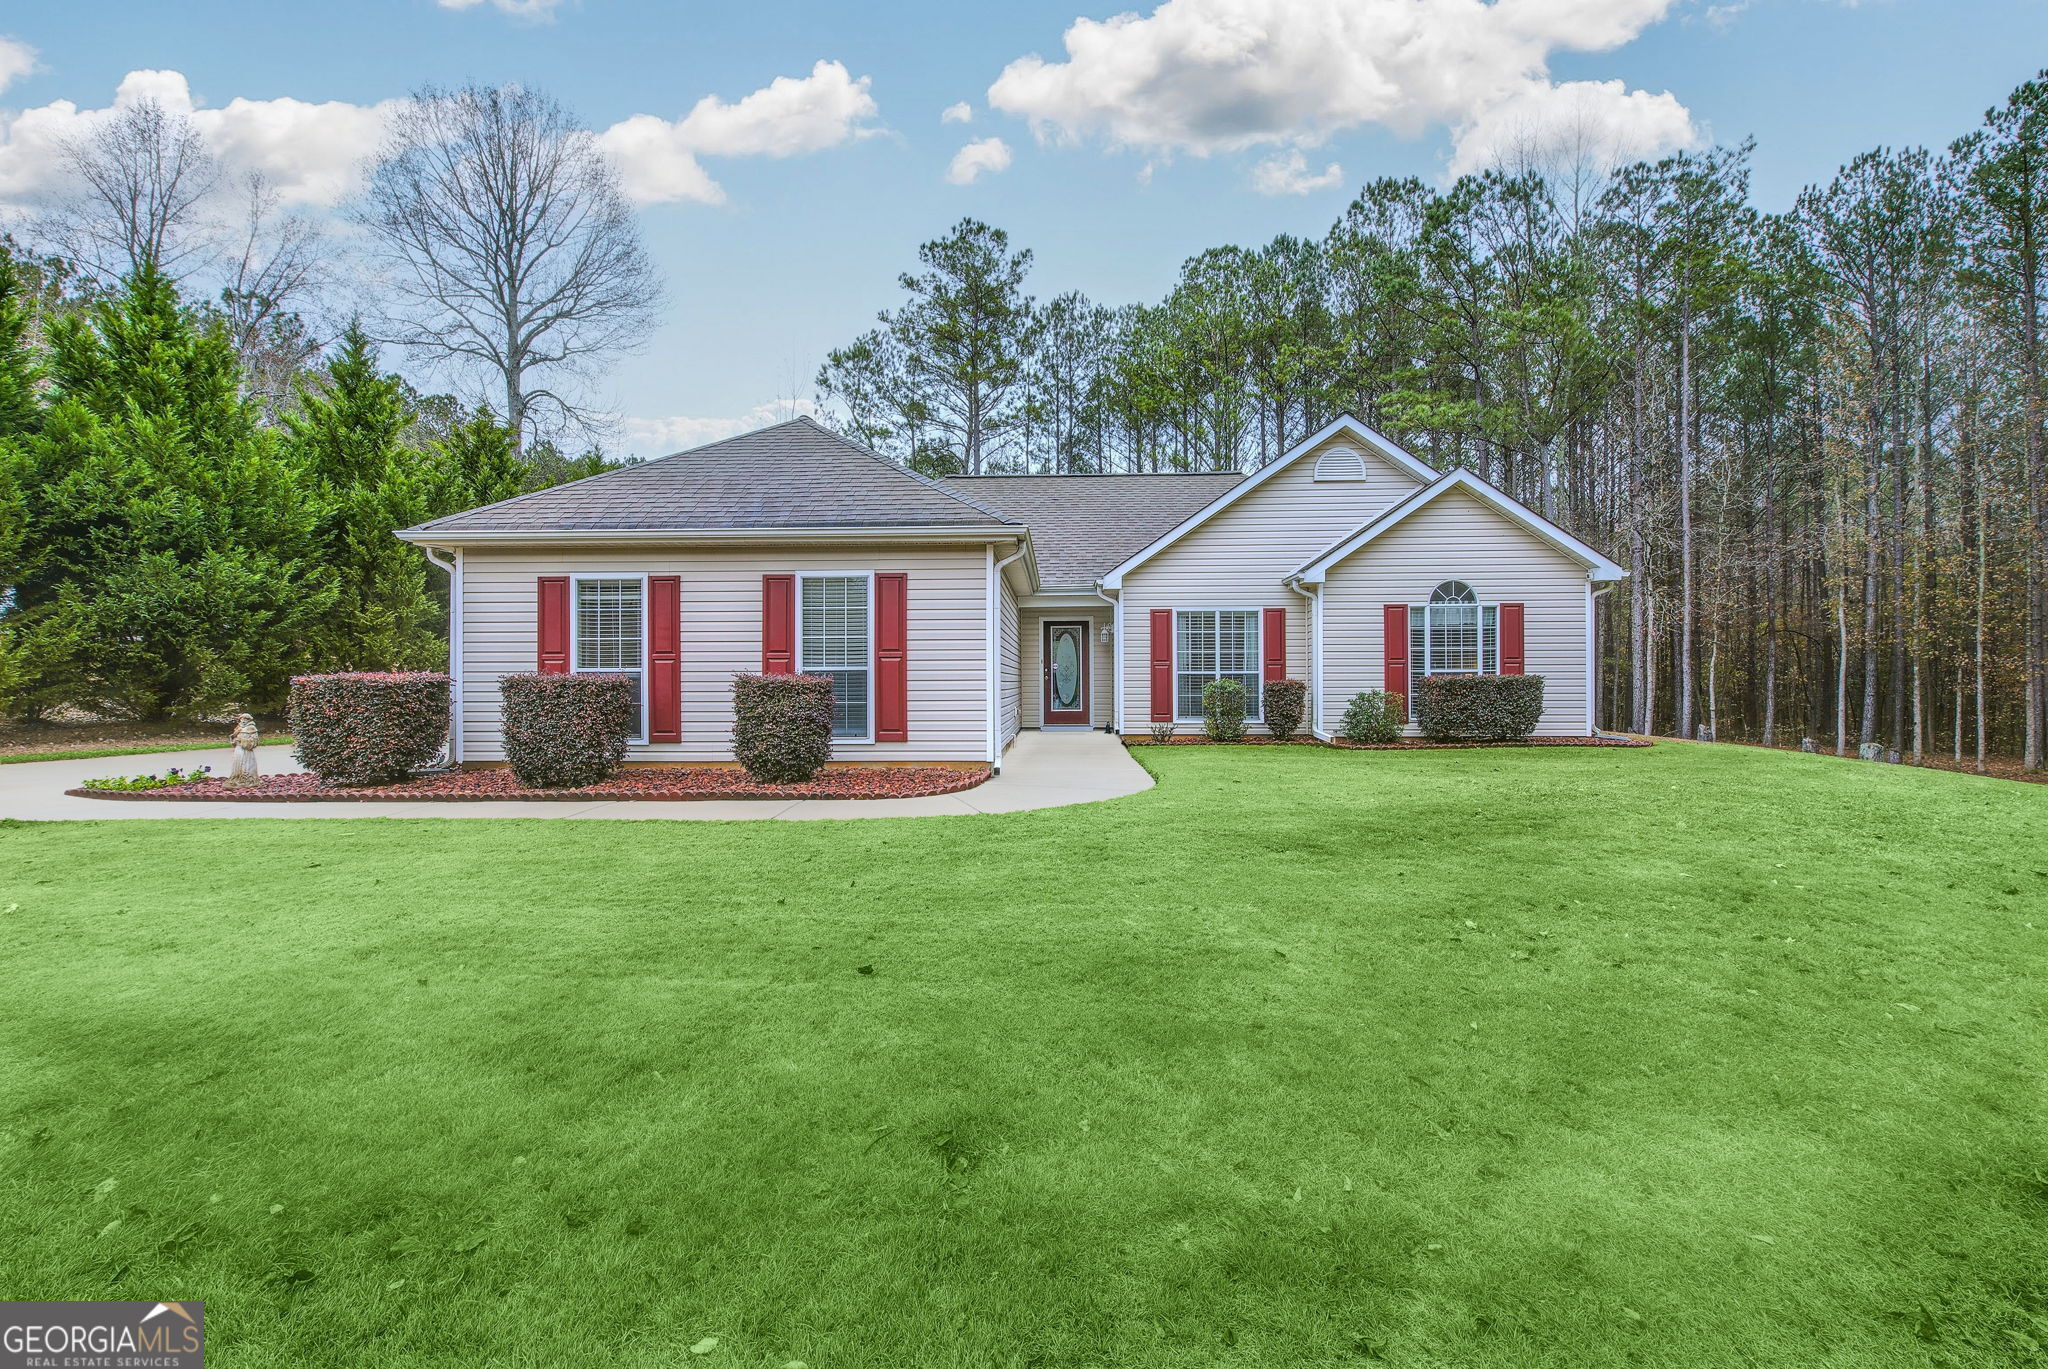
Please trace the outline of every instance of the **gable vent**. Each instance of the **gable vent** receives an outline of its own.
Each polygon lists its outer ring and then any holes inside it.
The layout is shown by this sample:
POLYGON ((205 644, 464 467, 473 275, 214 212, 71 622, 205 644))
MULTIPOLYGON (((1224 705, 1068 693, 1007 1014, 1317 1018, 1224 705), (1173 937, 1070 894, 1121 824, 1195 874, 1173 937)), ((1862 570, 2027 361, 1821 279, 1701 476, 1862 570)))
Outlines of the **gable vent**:
POLYGON ((1328 450, 1319 457, 1315 465, 1313 478, 1317 481, 1364 481, 1367 477, 1364 456, 1358 449, 1339 445, 1328 450))

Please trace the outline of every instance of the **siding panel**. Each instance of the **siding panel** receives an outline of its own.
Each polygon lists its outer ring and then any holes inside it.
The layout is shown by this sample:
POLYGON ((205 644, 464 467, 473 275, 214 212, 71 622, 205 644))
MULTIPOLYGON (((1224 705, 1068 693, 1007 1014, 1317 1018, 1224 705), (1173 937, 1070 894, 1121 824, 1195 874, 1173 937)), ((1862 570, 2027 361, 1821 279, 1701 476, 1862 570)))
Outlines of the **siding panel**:
POLYGON ((1452 489, 1333 569, 1324 588, 1324 718, 1335 720, 1355 692, 1381 689, 1384 679, 1384 605, 1424 603, 1435 586, 1447 579, 1464 579, 1484 602, 1520 602, 1525 605, 1524 646, 1526 673, 1545 675, 1545 710, 1536 734, 1547 736, 1585 735, 1592 730, 1587 708, 1587 607, 1590 588, 1585 568, 1463 491, 1452 489))
POLYGON ((580 551, 573 549, 467 550, 464 559, 462 728, 466 761, 501 760, 498 678, 533 669, 537 653, 536 578, 556 574, 673 574, 682 577, 682 730, 679 744, 630 746, 628 760, 730 761, 731 675, 760 670, 763 574, 902 571, 908 574, 909 743, 839 744, 836 760, 977 760, 986 758, 986 550, 974 548, 641 549, 580 551))
MULTIPOLYGON (((1127 726, 1138 728, 1149 715, 1149 665, 1145 615, 1153 608, 1278 608, 1286 610, 1288 625, 1287 660, 1290 677, 1307 680, 1310 672, 1310 601, 1286 588, 1282 581, 1314 556, 1417 488, 1417 480, 1375 453, 1365 452, 1367 479, 1361 482, 1314 481, 1316 456, 1334 442, 1310 452, 1244 495, 1207 523, 1123 577, 1125 716, 1127 726)), ((1179 730, 1193 730, 1199 725, 1182 722, 1179 730)))

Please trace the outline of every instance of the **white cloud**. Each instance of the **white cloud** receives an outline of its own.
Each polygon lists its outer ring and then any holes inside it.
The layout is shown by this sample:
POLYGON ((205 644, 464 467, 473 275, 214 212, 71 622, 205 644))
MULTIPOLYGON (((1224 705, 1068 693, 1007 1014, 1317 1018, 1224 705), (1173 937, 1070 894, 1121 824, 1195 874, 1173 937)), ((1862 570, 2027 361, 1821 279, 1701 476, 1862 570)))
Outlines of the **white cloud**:
POLYGON ((1558 145, 1586 153, 1594 163, 1609 168, 1702 141, 1688 111, 1670 92, 1628 91, 1620 80, 1604 82, 1571 82, 1560 85, 1536 84, 1488 107, 1459 130, 1448 171, 1455 176, 1514 161, 1525 152, 1541 153, 1558 145))
MULTIPOLYGON (((22 205, 65 188, 64 144, 89 134, 113 112, 149 99, 189 120, 232 173, 261 171, 284 203, 333 207, 354 194, 401 98, 364 106, 341 101, 310 102, 288 97, 260 100, 237 97, 216 108, 196 101, 183 74, 169 70, 138 70, 124 77, 106 108, 82 108, 67 99, 15 112, 0 110, 0 204, 22 205)), ((638 114, 601 132, 600 141, 617 162, 628 194, 643 204, 671 200, 723 201, 723 191, 697 161, 697 157, 796 156, 871 135, 876 108, 867 78, 853 79, 841 63, 820 61, 806 78, 780 78, 732 104, 708 95, 677 122, 638 114)))
POLYGON ((1302 151, 1296 149, 1286 154, 1270 157, 1253 168, 1252 178, 1253 188, 1263 195, 1304 194, 1337 186, 1343 181, 1342 167, 1333 161, 1320 173, 1310 174, 1302 151))
POLYGON ((653 418, 628 417, 619 421, 622 454, 652 458, 684 450, 803 415, 818 417, 824 412, 810 399, 784 399, 766 401, 744 414, 729 418, 680 416, 653 418))
POLYGON ((992 137, 970 142, 960 148, 953 158, 944 177, 953 185, 971 185, 984 173, 997 174, 1006 170, 1012 162, 1012 151, 1000 137, 992 137))
POLYGON ((1677 0, 1183 0, 1166 0, 1148 15, 1125 14, 1103 21, 1079 18, 1064 33, 1065 61, 1049 62, 1034 54, 1011 62, 988 90, 991 107, 1025 118, 1042 141, 1099 141, 1157 156, 1221 154, 1261 147, 1308 148, 1343 130, 1374 124, 1411 137, 1435 126, 1452 130, 1455 164, 1469 164, 1506 111, 1555 106, 1557 94, 1585 84, 1603 92, 1593 99, 1616 123, 1645 119, 1649 128, 1632 139, 1639 146, 1692 124, 1677 100, 1590 82, 1557 87, 1548 80, 1548 59, 1558 51, 1611 51, 1669 14, 1677 0))
POLYGON ((40 69, 36 49, 16 39, 0 34, 0 92, 4 90, 15 81, 40 69))
POLYGON ((967 101, 959 101, 945 108, 941 113, 941 122, 947 124, 959 123, 963 124, 971 122, 974 116, 973 108, 967 101))
POLYGON ((189 116, 196 131, 232 172, 261 171, 285 203, 332 206, 355 191, 363 162, 375 151, 396 100, 367 107, 339 101, 313 103, 286 97, 267 100, 234 99, 219 108, 201 107, 191 94, 186 77, 175 71, 140 70, 127 73, 106 108, 82 109, 66 99, 12 113, 0 111, 0 201, 19 203, 62 188, 65 172, 61 149, 67 141, 89 135, 111 112, 153 99, 171 113, 189 116))
POLYGON ((436 0, 441 8, 458 11, 465 11, 487 3, 502 13, 521 19, 543 21, 552 19, 554 10, 561 4, 563 0, 436 0))
POLYGON ((605 130, 599 140, 619 167, 628 196, 644 204, 687 199, 719 204, 724 192, 698 162, 698 157, 792 156, 815 152, 877 133, 868 122, 879 112, 865 76, 855 80, 841 62, 820 60, 806 78, 781 77, 734 103, 706 95, 682 119, 671 122, 649 114, 636 115, 605 130))

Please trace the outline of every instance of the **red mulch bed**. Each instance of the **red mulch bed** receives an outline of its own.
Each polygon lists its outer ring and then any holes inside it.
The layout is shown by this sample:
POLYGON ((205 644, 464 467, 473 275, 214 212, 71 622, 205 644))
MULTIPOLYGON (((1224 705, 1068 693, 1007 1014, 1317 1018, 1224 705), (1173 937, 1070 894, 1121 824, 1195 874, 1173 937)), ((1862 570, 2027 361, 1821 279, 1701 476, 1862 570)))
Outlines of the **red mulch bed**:
POLYGON ((421 776, 392 786, 324 786, 310 773, 266 776, 256 786, 230 790, 220 780, 207 780, 165 789, 142 791, 66 790, 72 796, 103 799, 199 802, 305 802, 662 801, 830 799, 873 800, 947 795, 975 787, 990 778, 987 768, 914 767, 829 769, 805 784, 756 785, 740 769, 631 769, 604 783, 576 788, 538 789, 522 787, 511 769, 457 771, 421 776))
MULTIPOLYGON (((1359 744, 1338 739, 1326 742, 1313 738, 1299 737, 1281 741, 1268 737, 1247 737, 1237 742, 1220 742, 1201 735, 1177 735, 1164 745, 1182 746, 1304 746, 1373 751, 1498 748, 1503 747, 1589 747, 1638 748, 1652 746, 1651 740, 1631 737, 1535 737, 1511 741, 1475 741, 1437 742, 1422 738, 1406 738, 1387 744, 1359 744)), ((1146 738, 1125 737, 1127 747, 1157 746, 1162 744, 1146 738)))

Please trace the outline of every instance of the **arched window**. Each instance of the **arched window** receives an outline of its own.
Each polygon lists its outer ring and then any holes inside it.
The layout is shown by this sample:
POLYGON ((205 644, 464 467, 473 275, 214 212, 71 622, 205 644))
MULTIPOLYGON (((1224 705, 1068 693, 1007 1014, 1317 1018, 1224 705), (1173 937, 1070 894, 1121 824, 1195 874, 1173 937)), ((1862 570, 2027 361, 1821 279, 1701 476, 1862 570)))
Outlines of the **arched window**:
POLYGON ((1367 475, 1363 453, 1355 448, 1347 446, 1337 446, 1329 449, 1319 456, 1314 469, 1313 479, 1317 481, 1364 481, 1367 475))
POLYGON ((1460 579, 1442 581, 1431 593, 1428 603, 1410 606, 1409 698, 1412 706, 1423 675, 1474 675, 1499 673, 1497 605, 1481 602, 1473 587, 1460 579))

